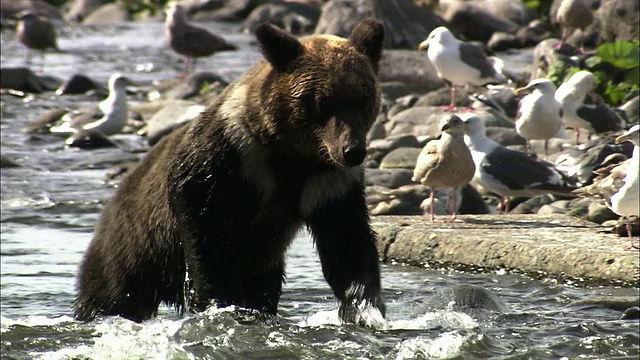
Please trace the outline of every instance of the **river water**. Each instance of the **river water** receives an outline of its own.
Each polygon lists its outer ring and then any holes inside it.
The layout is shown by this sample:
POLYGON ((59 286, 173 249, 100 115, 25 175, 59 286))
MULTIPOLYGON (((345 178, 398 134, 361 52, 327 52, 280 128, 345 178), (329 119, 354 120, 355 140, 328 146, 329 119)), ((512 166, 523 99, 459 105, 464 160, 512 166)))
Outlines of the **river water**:
MULTIPOLYGON (((595 296, 638 296, 638 288, 588 287, 569 281, 530 277, 502 272, 478 273, 395 264, 382 266, 382 279, 388 314, 386 321, 374 330, 338 324, 337 305, 322 275, 309 235, 302 231, 288 252, 287 279, 276 320, 265 323, 228 307, 179 317, 169 309, 161 308, 158 318, 139 324, 116 317, 101 318, 91 323, 79 323, 72 318, 75 272, 103 205, 114 191, 114 185, 104 180, 109 165, 140 156, 117 149, 87 150, 64 149, 61 138, 29 137, 21 132, 23 125, 53 106, 77 107, 100 100, 90 96, 57 96, 52 93, 23 97, 1 93, 1 153, 22 166, 1 169, 1 237, 0 270, 1 357, 9 359, 412 359, 417 358, 495 359, 636 359, 640 353, 638 320, 620 320, 619 310, 567 306, 573 301, 595 296), (441 293, 467 284, 482 286, 503 301, 509 309, 501 312, 457 306, 441 293), (429 301, 443 295, 443 303, 429 301)), ((77 26, 60 28, 60 42, 64 54, 48 54, 43 67, 37 57, 33 66, 40 72, 65 79, 80 72, 104 82, 113 71, 123 72, 141 85, 175 76, 181 65, 179 57, 164 47, 162 25, 153 22, 96 27, 77 26)), ((254 42, 235 25, 206 24, 241 47, 237 53, 221 53, 199 62, 197 69, 215 71, 231 81, 259 57, 254 42)), ((2 67, 20 66, 25 55, 10 30, 2 32, 2 67)), ((145 142, 136 135, 118 135, 113 138, 132 147, 145 148, 145 142)))

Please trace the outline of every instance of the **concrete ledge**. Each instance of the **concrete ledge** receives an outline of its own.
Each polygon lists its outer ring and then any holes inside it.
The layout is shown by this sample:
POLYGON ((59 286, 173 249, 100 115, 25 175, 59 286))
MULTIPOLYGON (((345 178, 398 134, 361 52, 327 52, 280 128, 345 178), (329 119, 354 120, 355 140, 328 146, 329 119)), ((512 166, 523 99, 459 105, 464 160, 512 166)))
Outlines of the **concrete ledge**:
POLYGON ((610 234, 598 233, 598 225, 565 215, 461 215, 462 223, 431 223, 423 216, 374 216, 371 220, 373 228, 378 234, 378 251, 383 262, 398 261, 416 264, 425 263, 440 265, 460 265, 478 268, 518 270, 529 273, 544 273, 554 277, 582 280, 590 284, 612 284, 639 287, 640 272, 638 252, 624 250, 630 243, 629 238, 623 238, 610 234))

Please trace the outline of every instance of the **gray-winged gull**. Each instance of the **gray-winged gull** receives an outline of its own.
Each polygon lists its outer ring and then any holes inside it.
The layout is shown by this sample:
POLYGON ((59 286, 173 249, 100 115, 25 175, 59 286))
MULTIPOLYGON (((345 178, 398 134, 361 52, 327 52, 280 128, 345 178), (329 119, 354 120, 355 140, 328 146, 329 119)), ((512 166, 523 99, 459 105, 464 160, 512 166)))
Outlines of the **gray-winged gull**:
POLYGON ((464 141, 464 123, 457 115, 451 115, 442 128, 441 139, 429 141, 424 147, 418 156, 412 179, 430 188, 430 220, 434 222, 434 193, 436 189, 447 188, 453 188, 452 197, 449 202, 451 209, 452 221, 456 219, 457 211, 456 193, 455 188, 462 186, 470 182, 474 175, 475 165, 469 149, 464 141))
POLYGON ((497 57, 488 57, 480 47, 458 40, 446 27, 440 26, 431 31, 426 40, 420 43, 418 47, 421 50, 427 49, 427 55, 437 71, 439 77, 451 85, 451 103, 442 109, 449 110, 455 110, 455 91, 457 85, 472 85, 481 86, 494 83, 501 83, 507 81, 502 72, 503 62, 497 57))
POLYGON ((583 35, 584 30, 593 22, 594 18, 593 10, 591 8, 587 0, 562 0, 556 14, 556 21, 561 25, 561 41, 553 47, 556 49, 561 49, 564 42, 568 36, 569 36, 577 29, 581 29, 580 44, 578 49, 581 53, 584 34, 583 35))
POLYGON ((128 119, 128 108, 126 88, 131 82, 128 78, 119 73, 115 73, 110 76, 108 83, 109 94, 107 98, 98 104, 97 108, 90 107, 81 109, 68 113, 62 117, 62 123, 49 129, 51 133, 60 133, 67 134, 74 133, 80 130, 90 130, 102 133, 104 135, 112 135, 120 132, 126 124, 128 119))
MULTIPOLYGON (((639 180, 640 164, 640 125, 635 125, 628 130, 614 139, 617 144, 627 141, 634 145, 631 158, 617 164, 602 168, 595 171, 596 176, 590 185, 577 189, 574 193, 585 196, 593 196, 604 199, 613 212, 623 217, 639 216, 640 210, 640 184, 639 180)), ((625 225, 628 237, 632 235, 628 220, 625 225)))
POLYGON ((464 120, 465 141, 471 151, 476 167, 472 183, 480 186, 489 192, 500 195, 502 210, 508 212, 510 197, 531 197, 539 195, 552 193, 557 194, 568 194, 576 188, 569 184, 569 179, 563 174, 551 163, 534 158, 522 152, 509 149, 488 138, 485 133, 486 129, 484 124, 478 116, 470 116, 464 120))
POLYGON ((595 92, 596 84, 596 80, 593 74, 588 71, 583 70, 575 73, 565 82, 558 87, 555 94, 555 99, 561 104, 563 112, 562 119, 565 127, 575 129, 575 143, 579 143, 579 133, 580 129, 584 129, 590 134, 588 135, 612 131, 624 130, 624 120, 613 110, 607 106, 595 92))
POLYGON ((25 10, 18 13, 18 22, 16 28, 17 39, 27 48, 27 54, 26 61, 28 65, 30 62, 31 50, 38 50, 43 52, 49 48, 60 51, 57 44, 57 37, 56 30, 52 23, 45 17, 37 14, 29 10, 25 10))
POLYGON ((209 56, 217 52, 222 51, 237 50, 236 46, 227 42, 225 39, 210 32, 206 29, 192 25, 187 22, 186 13, 182 6, 174 2, 167 4, 165 24, 165 35, 168 45, 176 52, 186 57, 185 69, 185 73, 188 73, 191 67, 195 68, 196 58, 209 56))
POLYGON ((632 156, 629 160, 626 170, 626 175, 623 180, 623 185, 611 198, 611 209, 617 214, 624 216, 638 216, 640 204, 640 185, 639 181, 640 161, 640 125, 635 125, 626 132, 615 139, 616 143, 620 143, 624 141, 628 141, 634 144, 632 156))
POLYGON ((518 134, 526 139, 527 151, 530 149, 530 140, 544 140, 544 145, 545 155, 548 155, 548 140, 557 136, 562 129, 562 107, 554 98, 556 87, 549 79, 541 78, 530 81, 524 88, 516 89, 516 94, 529 93, 521 99, 516 118, 515 127, 518 134))

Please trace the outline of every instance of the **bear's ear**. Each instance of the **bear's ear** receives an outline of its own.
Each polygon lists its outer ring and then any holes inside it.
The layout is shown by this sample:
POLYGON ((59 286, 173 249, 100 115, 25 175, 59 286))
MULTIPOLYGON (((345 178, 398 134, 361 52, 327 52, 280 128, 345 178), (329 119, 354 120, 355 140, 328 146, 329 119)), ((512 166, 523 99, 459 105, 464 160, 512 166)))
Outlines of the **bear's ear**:
POLYGON ((261 51, 269 63, 278 71, 284 71, 291 62, 303 53, 304 49, 302 45, 297 38, 286 31, 267 23, 262 23, 257 26, 255 30, 255 34, 261 48, 261 51))
POLYGON ((376 19, 371 18, 359 22, 353 29, 349 39, 356 49, 365 55, 370 59, 375 71, 378 72, 378 64, 381 59, 384 36, 384 27, 382 22, 376 19))

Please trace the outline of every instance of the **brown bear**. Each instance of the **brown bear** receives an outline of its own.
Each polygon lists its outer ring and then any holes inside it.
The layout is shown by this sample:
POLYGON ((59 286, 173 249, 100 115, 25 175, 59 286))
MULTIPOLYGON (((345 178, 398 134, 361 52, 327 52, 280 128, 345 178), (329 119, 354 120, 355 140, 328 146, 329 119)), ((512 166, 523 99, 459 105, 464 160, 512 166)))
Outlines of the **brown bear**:
POLYGON ((348 39, 327 35, 316 35, 299 39, 275 26, 264 24, 256 28, 255 33, 265 58, 227 87, 217 100, 189 124, 174 131, 155 145, 132 173, 124 179, 103 211, 79 269, 75 315, 79 320, 90 320, 98 314, 117 315, 136 321, 142 321, 156 315, 160 302, 173 306, 181 313, 186 310, 201 311, 213 301, 216 306, 233 305, 275 315, 285 275, 285 252, 299 228, 306 225, 314 239, 325 278, 340 302, 339 315, 344 322, 362 323, 362 312, 378 309, 384 317, 385 308, 381 295, 380 273, 374 233, 370 227, 364 192, 362 164, 366 154, 365 136, 379 111, 380 95, 377 73, 385 30, 379 21, 370 19, 358 23, 348 39))

